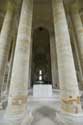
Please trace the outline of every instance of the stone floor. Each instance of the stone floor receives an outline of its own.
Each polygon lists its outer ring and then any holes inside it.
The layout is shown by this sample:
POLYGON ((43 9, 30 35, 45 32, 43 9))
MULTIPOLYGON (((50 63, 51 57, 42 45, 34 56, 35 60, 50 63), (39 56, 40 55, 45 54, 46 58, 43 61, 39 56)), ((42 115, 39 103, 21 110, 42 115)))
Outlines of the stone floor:
POLYGON ((32 123, 31 125, 47 125, 45 124, 50 125, 55 125, 55 123, 58 125, 56 122, 56 110, 53 109, 47 106, 42 106, 42 107, 36 110, 33 114, 33 116, 35 116, 32 123), (35 115, 35 114, 36 114, 37 115, 35 115))
MULTIPOLYGON (((31 125, 47 125, 45 124, 50 125, 58 125, 60 124, 56 123, 56 110, 57 112, 56 108, 57 109, 54 102, 50 103, 52 102, 44 102, 40 103, 42 102, 38 102, 34 101, 36 102, 29 102, 28 105, 27 113, 29 116, 30 119, 32 119, 32 121, 31 125)), ((1 112, 0 113, 0 125, 4 125, 4 124, 3 120, 2 120, 4 113, 4 111, 3 111, 1 112)), ((26 115, 24 122, 25 120, 25 125, 29 125, 27 123, 28 121, 28 117, 27 119, 28 116, 26 115)), ((5 124, 6 125, 6 122, 5 124)))
MULTIPOLYGON (((31 125, 59 125, 57 121, 56 120, 56 112, 59 112, 59 106, 58 102, 54 101, 56 100, 51 100, 43 101, 45 100, 41 101, 42 100, 38 101, 34 100, 35 101, 31 100, 33 101, 29 101, 27 110, 32 118, 33 119, 31 125)), ((27 118, 26 116, 25 120, 28 121, 26 120, 27 118)), ((27 123, 26 125, 28 125, 27 123)))
MULTIPOLYGON (((54 92, 55 94, 54 93, 52 98, 40 98, 42 99, 38 98, 40 99, 36 98, 33 98, 32 94, 29 95, 29 99, 27 105, 28 103, 27 109, 26 116, 24 120, 22 125, 58 125, 62 125, 61 123, 57 121, 56 117, 56 113, 60 111, 60 107, 59 96, 58 94, 54 92), (28 118, 30 122, 30 120, 31 120, 30 124, 28 122, 28 118)), ((5 110, 1 110, 3 111, 0 111, 0 125, 10 125, 5 123, 4 123, 3 119, 4 113, 5 115, 5 110)))

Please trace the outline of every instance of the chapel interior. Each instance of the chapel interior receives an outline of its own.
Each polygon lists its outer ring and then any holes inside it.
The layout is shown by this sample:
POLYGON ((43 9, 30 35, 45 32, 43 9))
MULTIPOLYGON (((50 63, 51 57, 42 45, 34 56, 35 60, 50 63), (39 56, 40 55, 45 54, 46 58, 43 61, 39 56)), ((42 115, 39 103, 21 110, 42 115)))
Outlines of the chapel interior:
POLYGON ((60 125, 83 125, 83 0, 0 0, 0 125, 60 125))

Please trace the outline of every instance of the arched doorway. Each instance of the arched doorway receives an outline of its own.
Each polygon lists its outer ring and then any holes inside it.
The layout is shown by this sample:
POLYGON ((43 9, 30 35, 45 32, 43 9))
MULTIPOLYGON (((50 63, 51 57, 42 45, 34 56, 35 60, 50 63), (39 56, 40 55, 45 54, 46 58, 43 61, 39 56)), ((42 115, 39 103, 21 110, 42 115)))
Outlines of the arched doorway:
POLYGON ((50 50, 50 41, 49 34, 48 30, 42 27, 38 27, 38 28, 34 30, 32 37, 33 42, 32 47, 32 64, 31 68, 32 66, 31 73, 31 82, 33 87, 33 84, 36 84, 39 78, 39 75, 41 80, 41 76, 42 74, 42 79, 44 82, 44 84, 51 84, 51 65, 50 50))

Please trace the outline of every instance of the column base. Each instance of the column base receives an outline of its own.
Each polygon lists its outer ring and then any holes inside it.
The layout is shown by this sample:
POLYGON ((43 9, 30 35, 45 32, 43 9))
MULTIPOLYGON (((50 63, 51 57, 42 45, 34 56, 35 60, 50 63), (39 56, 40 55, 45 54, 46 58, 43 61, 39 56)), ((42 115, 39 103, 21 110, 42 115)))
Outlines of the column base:
POLYGON ((25 116, 21 124, 22 125, 31 125, 32 122, 34 118, 32 114, 32 112, 26 112, 25 116))
POLYGON ((6 120, 2 122, 2 125, 21 125, 21 122, 17 121, 6 121, 6 120))
MULTIPOLYGON (((33 117, 32 112, 30 112, 26 111, 24 114, 18 115, 11 115, 7 114, 4 116, 4 120, 6 124, 7 125, 28 125, 26 124, 31 125, 32 120, 33 122, 33 117)), ((5 125, 5 124, 4 123, 4 125, 5 125)))
MULTIPOLYGON (((22 114, 18 114, 20 115, 16 114, 12 115, 14 114, 8 114, 8 112, 6 112, 5 116, 4 114, 4 119, 3 119, 6 123, 6 125, 20 125, 21 124, 24 117, 24 113, 22 114)), ((4 125, 5 125, 5 124, 4 123, 4 125)))
POLYGON ((83 113, 75 114, 70 113, 60 112, 61 113, 56 113, 56 118, 58 122, 62 125, 83 125, 83 113))

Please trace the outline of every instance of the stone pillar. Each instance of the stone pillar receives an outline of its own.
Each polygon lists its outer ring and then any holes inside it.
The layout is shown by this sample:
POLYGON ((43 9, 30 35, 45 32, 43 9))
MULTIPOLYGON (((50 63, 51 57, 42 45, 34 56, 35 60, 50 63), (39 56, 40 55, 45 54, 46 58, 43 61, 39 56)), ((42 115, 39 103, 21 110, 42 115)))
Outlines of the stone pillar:
POLYGON ((15 42, 16 39, 14 37, 12 45, 11 56, 9 62, 9 69, 8 73, 7 84, 5 85, 6 89, 7 94, 8 93, 11 79, 12 71, 13 62, 14 58, 15 47, 16 45, 16 40, 15 42))
POLYGON ((53 88, 55 89, 59 88, 58 74, 57 60, 57 59, 56 55, 57 57, 56 53, 56 49, 54 36, 50 35, 50 48, 51 62, 51 66, 52 78, 53 88))
POLYGON ((82 71, 80 60, 78 49, 77 43, 74 30, 72 27, 71 17, 69 15, 69 20, 70 30, 70 34, 72 41, 72 42, 75 52, 74 57, 75 55, 75 62, 77 70, 78 81, 79 83, 78 82, 79 86, 79 87, 82 91, 83 87, 83 83, 82 85, 83 80, 83 76, 82 71))
POLYGON ((8 2, 7 10, 4 20, 1 32, 0 37, 0 89, 1 87, 1 86, 3 83, 5 71, 5 68, 7 64, 8 60, 8 56, 11 42, 11 36, 12 24, 14 17, 14 5, 13 7, 12 3, 8 2))
POLYGON ((11 33, 12 31, 11 35, 12 34, 11 38, 12 37, 11 41, 12 40, 9 51, 7 63, 5 70, 4 80, 2 85, 1 88, 1 101, 3 104, 3 106, 5 102, 3 102, 3 95, 5 100, 6 99, 8 95, 9 91, 10 82, 12 69, 14 54, 16 42, 16 35, 17 37, 16 33, 17 35, 16 31, 17 33, 16 26, 16 14, 13 20, 14 22, 13 27, 11 33))
POLYGON ((73 4, 70 9, 71 11, 71 19, 73 24, 74 30, 76 35, 78 48, 79 52, 80 59, 82 70, 82 75, 83 73, 83 26, 79 12, 78 4, 73 4))
POLYGON ((74 122, 77 125, 79 125, 78 124, 77 120, 76 122, 74 121, 78 119, 78 117, 73 119, 74 116, 76 115, 76 116, 82 112, 81 107, 80 101, 80 97, 76 75, 74 63, 72 52, 70 41, 70 38, 67 24, 65 12, 63 2, 63 0, 53 0, 53 7, 54 23, 55 28, 56 42, 57 55, 58 65, 59 78, 61 93, 61 107, 60 120, 64 120, 61 122, 64 122, 65 125, 74 125, 74 122), (68 123, 68 119, 70 119, 69 122, 71 123, 68 123), (72 113, 73 115, 73 116, 71 115, 72 113))
MULTIPOLYGON (((31 71, 32 59, 32 43, 31 41, 30 49, 31 47, 30 54, 29 65, 29 69, 28 82, 28 89, 31 89, 31 71)), ((32 39, 30 40, 32 41, 32 39)))
MULTIPOLYGON (((14 59, 12 72, 10 88, 8 103, 6 115, 7 119, 9 118, 9 120, 11 119, 15 121, 14 119, 19 119, 20 119, 20 121, 23 116, 27 108, 26 106, 27 102, 28 79, 27 80, 29 73, 29 64, 31 44, 31 35, 32 19, 32 2, 33 4, 32 0, 23 0, 21 13, 19 26, 18 31, 16 46, 14 59)), ((13 122, 12 120, 12 124, 14 124, 13 122)))

